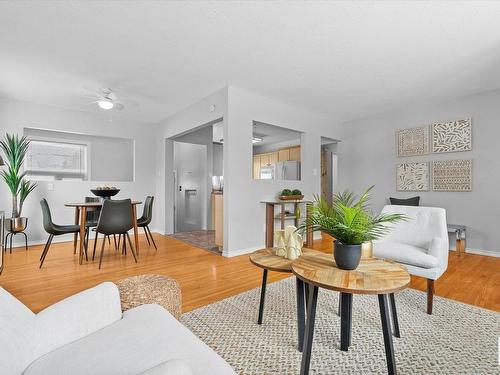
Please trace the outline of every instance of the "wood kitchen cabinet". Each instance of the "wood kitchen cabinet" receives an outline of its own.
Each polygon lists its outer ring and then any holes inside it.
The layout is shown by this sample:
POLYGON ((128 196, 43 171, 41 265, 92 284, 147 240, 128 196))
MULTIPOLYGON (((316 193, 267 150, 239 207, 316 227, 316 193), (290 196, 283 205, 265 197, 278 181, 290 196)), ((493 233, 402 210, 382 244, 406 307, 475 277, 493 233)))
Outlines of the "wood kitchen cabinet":
POLYGON ((300 147, 293 147, 289 149, 289 160, 292 161, 299 161, 301 160, 300 147))
POLYGON ((260 162, 261 164, 261 159, 260 155, 255 155, 253 158, 253 179, 260 179, 260 166, 261 168, 260 162))
POLYGON ((290 156, 290 151, 287 147, 287 149, 282 149, 278 151, 278 160, 279 162, 288 161, 290 156))
POLYGON ((270 159, 269 154, 260 154, 260 166, 263 167, 268 166, 270 163, 270 159))
POLYGON ((272 165, 277 163, 279 159, 278 154, 278 152, 273 152, 269 154, 270 165, 271 164, 272 165))

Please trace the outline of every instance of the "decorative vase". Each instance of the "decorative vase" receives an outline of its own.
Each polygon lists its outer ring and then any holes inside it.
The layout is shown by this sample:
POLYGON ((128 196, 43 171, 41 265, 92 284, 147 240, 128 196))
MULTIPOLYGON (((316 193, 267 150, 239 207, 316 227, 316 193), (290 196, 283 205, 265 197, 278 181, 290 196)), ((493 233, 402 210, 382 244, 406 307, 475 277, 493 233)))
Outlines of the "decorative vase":
POLYGON ((348 270, 353 270, 357 268, 360 262, 361 258, 361 244, 357 245, 345 245, 335 240, 334 243, 334 249, 333 253, 335 262, 339 269, 348 270))
POLYGON ((17 217, 15 218, 6 218, 5 221, 5 229, 10 232, 15 233, 22 232, 26 229, 27 223, 27 218, 25 217, 17 217))
POLYGON ((361 259, 366 259, 373 258, 373 245, 371 241, 367 241, 369 242, 364 242, 361 246, 361 259))

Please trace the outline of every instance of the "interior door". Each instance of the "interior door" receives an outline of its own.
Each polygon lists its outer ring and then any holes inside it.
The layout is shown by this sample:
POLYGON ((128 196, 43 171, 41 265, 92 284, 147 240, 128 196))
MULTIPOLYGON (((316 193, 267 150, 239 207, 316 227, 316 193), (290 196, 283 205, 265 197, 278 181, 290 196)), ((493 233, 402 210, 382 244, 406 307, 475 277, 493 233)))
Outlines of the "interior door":
POLYGON ((205 145, 180 142, 174 142, 174 165, 176 180, 175 185, 175 232, 182 232, 207 229, 207 209, 208 205, 207 198, 207 149, 205 145))

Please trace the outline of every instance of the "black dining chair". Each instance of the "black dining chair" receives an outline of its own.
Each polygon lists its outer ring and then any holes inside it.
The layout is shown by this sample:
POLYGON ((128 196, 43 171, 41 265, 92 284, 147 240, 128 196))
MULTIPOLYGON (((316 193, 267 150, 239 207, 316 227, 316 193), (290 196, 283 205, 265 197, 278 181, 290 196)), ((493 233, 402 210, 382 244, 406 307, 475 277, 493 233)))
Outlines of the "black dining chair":
POLYGON ((156 249, 157 249, 154 239, 149 228, 149 224, 150 224, 152 220, 153 210, 153 206, 154 196, 147 196, 144 204, 143 213, 142 217, 137 220, 137 226, 143 228, 149 245, 151 245, 151 241, 156 249))
MULTIPOLYGON (((86 217, 86 235, 84 244, 87 249, 88 246, 91 229, 97 227, 98 222, 100 215, 101 207, 97 208, 87 208, 86 217)), ((99 203, 102 199, 98 197, 85 197, 85 203, 99 203)), ((98 236, 96 231, 96 234, 94 244, 94 254, 95 254, 97 239, 98 236)), ((117 249, 117 245, 116 236, 114 236, 114 241, 115 249, 117 249)), ((109 236, 105 236, 104 240, 107 238, 109 244, 111 245, 110 238, 109 236)))
MULTIPOLYGON (((128 231, 134 227, 132 212, 132 206, 130 198, 123 200, 104 200, 101 212, 96 229, 96 238, 99 233, 105 236, 115 235, 118 234, 123 236, 125 243, 125 238, 127 238, 129 244, 135 261, 137 264, 137 258, 136 253, 129 236, 128 231)), ((102 242, 99 264, 99 270, 101 267, 104 251, 105 241, 102 242)), ((95 256, 95 251, 93 257, 95 256)))
POLYGON ((80 225, 58 225, 53 223, 50 209, 46 199, 42 199, 40 202, 42 210, 43 220, 43 226, 45 230, 49 235, 49 237, 45 245, 44 249, 40 258, 40 264, 39 268, 42 268, 44 262, 51 244, 53 237, 56 236, 73 233, 79 233, 80 229, 80 225))

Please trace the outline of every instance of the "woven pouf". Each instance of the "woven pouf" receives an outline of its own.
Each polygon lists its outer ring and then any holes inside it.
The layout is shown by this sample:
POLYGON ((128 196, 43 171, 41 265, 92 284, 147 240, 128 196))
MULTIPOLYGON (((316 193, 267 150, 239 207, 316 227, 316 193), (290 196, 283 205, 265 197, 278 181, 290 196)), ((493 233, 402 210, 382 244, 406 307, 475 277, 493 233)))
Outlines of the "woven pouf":
POLYGON ((175 317, 179 319, 181 315, 181 291, 178 283, 176 280, 160 275, 139 275, 122 279, 115 284, 119 287, 122 311, 123 311, 145 304, 156 304, 160 305, 170 312, 175 317))

